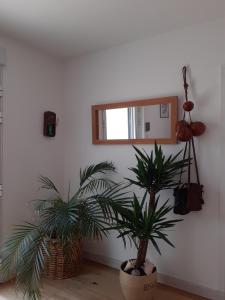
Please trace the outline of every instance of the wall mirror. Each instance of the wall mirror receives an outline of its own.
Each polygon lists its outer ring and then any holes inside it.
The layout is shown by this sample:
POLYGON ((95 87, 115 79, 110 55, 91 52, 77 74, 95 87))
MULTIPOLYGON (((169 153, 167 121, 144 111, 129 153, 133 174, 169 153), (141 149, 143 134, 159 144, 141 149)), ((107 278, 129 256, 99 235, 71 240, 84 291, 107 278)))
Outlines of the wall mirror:
POLYGON ((177 111, 178 97, 165 97, 163 98, 131 101, 96 105, 92 106, 92 140, 93 144, 152 144, 156 142, 160 144, 172 144, 176 143, 176 137, 175 128, 177 120, 177 111))

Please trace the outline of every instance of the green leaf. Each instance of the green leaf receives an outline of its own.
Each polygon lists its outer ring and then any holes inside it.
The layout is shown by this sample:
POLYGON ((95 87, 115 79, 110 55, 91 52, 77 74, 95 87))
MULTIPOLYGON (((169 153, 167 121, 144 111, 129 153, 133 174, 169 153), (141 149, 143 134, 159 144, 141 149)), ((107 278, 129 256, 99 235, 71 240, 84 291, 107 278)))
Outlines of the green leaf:
POLYGON ((95 175, 101 174, 105 174, 107 172, 115 172, 115 168, 112 162, 109 162, 105 161, 94 165, 91 165, 87 167, 82 171, 81 169, 80 172, 80 187, 82 187, 86 181, 90 179, 95 175))
POLYGON ((39 177, 39 181, 41 184, 41 188, 43 189, 52 190, 59 194, 59 192, 56 187, 54 183, 47 177, 43 176, 41 176, 39 177))

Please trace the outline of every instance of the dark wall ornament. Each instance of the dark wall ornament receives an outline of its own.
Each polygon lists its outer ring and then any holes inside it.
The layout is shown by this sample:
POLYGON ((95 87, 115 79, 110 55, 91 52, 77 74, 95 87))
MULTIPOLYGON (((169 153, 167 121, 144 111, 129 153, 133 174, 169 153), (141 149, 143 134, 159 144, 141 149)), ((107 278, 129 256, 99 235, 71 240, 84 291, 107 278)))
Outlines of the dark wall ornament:
POLYGON ((50 111, 46 111, 45 113, 44 111, 44 125, 43 132, 44 136, 49 137, 54 137, 56 134, 56 113, 50 111))

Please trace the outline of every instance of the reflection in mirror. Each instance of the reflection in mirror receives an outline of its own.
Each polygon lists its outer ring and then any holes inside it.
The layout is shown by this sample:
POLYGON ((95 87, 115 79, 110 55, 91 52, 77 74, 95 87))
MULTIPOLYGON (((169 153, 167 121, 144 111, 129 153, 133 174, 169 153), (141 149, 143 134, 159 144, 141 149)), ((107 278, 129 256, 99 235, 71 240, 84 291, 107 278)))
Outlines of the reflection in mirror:
POLYGON ((115 103, 101 104, 92 106, 92 140, 93 144, 152 144, 156 142, 160 144, 171 144, 176 143, 176 133, 175 128, 177 120, 177 110, 178 98, 174 96, 175 97, 168 97, 152 99, 137 100, 115 103))
POLYGON ((99 131, 99 140, 118 140, 139 139, 149 139, 170 138, 171 134, 171 108, 171 104, 162 104, 158 105, 153 105, 134 107, 120 108, 101 110, 98 111, 99 131))

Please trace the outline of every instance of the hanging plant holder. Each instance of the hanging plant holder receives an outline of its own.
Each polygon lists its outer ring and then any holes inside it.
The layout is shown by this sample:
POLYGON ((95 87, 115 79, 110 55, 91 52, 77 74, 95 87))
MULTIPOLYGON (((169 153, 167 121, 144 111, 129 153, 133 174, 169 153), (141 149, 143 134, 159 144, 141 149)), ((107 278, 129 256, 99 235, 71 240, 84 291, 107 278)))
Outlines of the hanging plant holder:
POLYGON ((174 209, 174 213, 184 215, 192 211, 197 211, 201 210, 204 202, 202 195, 203 195, 203 187, 200 182, 197 160, 194 141, 194 137, 200 136, 205 132, 206 128, 205 124, 202 122, 193 122, 191 116, 191 112, 194 107, 194 103, 188 100, 188 90, 189 86, 187 82, 187 67, 185 66, 182 71, 183 73, 184 86, 185 96, 185 101, 183 105, 184 112, 183 115, 183 120, 177 122, 176 127, 176 134, 178 141, 185 142, 185 146, 183 159, 189 159, 188 174, 188 179, 186 183, 182 183, 182 178, 183 170, 181 170, 180 177, 179 185, 174 191, 175 202, 174 209), (192 156, 193 154, 196 179, 197 179, 195 183, 191 182, 191 164, 192 156), (187 117, 190 121, 185 121, 187 117))

